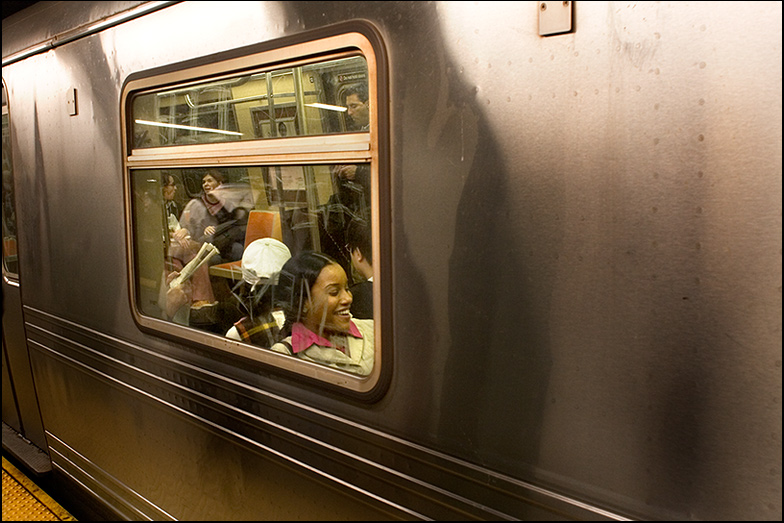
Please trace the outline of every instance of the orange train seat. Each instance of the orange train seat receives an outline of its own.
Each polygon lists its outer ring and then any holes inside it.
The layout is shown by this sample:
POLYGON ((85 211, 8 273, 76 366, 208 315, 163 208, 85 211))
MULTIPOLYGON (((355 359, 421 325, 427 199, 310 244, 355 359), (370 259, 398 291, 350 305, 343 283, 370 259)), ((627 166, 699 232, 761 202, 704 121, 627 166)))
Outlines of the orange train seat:
MULTIPOLYGON (((282 241, 282 233, 279 213, 272 211, 252 210, 249 214, 244 244, 245 248, 254 241, 261 238, 271 237, 276 239, 282 241)), ((234 280, 238 280, 242 278, 241 267, 241 260, 212 265, 209 269, 210 275, 224 277, 234 280)))

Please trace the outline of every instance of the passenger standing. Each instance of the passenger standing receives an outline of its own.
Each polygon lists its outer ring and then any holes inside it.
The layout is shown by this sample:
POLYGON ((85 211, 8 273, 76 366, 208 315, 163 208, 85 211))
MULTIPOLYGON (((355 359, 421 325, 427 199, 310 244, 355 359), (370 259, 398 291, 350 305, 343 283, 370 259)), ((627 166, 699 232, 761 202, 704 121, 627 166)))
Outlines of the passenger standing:
MULTIPOLYGON (((347 226, 354 219, 370 220, 371 198, 371 178, 369 164, 347 164, 345 165, 333 165, 331 169, 333 188, 333 192, 326 205, 320 208, 319 223, 320 243, 321 251, 334 258, 343 268, 349 279, 349 284, 353 283, 351 272, 352 263, 349 254, 345 249, 347 226)), ((369 130, 369 103, 366 85, 361 84, 346 90, 345 100, 350 130, 365 131, 369 130)))
POLYGON ((367 165, 349 165, 332 165, 332 171, 334 192, 329 198, 327 203, 319 209, 319 229, 321 245, 321 251, 335 259, 343 268, 349 276, 349 284, 353 283, 351 276, 351 260, 349 254, 345 249, 348 224, 355 219, 369 221, 371 205, 370 182, 370 173, 367 165))
POLYGON ((353 130, 365 131, 369 130, 369 116, 370 108, 367 88, 361 84, 346 90, 346 102, 347 114, 351 121, 353 130))

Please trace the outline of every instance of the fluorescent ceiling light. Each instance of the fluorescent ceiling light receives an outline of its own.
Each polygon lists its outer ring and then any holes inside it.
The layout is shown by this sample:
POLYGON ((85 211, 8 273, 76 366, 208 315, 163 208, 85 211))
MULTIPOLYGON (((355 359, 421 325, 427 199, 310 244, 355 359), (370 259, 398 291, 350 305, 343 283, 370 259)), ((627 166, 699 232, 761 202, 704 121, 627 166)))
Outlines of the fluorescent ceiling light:
POLYGON ((333 105, 318 103, 310 103, 304 105, 311 107, 328 110, 343 112, 347 111, 346 107, 337 106, 333 105))
POLYGON ((141 120, 138 119, 134 122, 138 124, 180 129, 215 133, 240 136, 244 133, 228 131, 217 129, 198 127, 166 123, 141 120))

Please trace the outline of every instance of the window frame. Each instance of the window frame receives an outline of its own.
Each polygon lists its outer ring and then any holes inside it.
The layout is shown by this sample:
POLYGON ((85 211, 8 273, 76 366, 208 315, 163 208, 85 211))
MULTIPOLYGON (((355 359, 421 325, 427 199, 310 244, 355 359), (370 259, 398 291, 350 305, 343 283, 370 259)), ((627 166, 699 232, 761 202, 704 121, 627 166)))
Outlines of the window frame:
MULTIPOLYGON (((7 156, 10 177, 11 191, 10 210, 14 217, 14 221, 13 225, 16 230, 16 235, 9 237, 9 245, 13 242, 15 253, 11 254, 5 251, 7 247, 6 238, 3 234, 2 263, 2 275, 3 279, 7 284, 18 287, 20 284, 18 254, 18 225, 16 221, 16 191, 13 164, 10 110, 10 105, 8 97, 8 93, 4 79, 2 81, 2 114, 8 125, 7 148, 4 148, 4 152, 7 156), (9 260, 12 256, 16 258, 16 270, 15 273, 9 265, 9 260)), ((3 227, 7 225, 5 218, 6 216, 6 201, 4 197, 2 204, 3 219, 3 227)))
POLYGON ((387 79, 384 47, 375 28, 364 22, 356 21, 332 28, 332 34, 291 42, 291 38, 243 49, 131 75, 125 81, 122 88, 120 118, 122 128, 125 224, 129 298, 134 321, 145 332, 244 358, 310 383, 316 383, 357 399, 376 402, 387 389, 392 370, 391 309, 388 305, 391 285, 388 263, 388 246, 389 200, 386 143, 388 114, 384 87, 387 79), (373 236, 375 360, 373 372, 367 376, 359 376, 200 330, 142 314, 137 297, 137 268, 135 264, 132 171, 150 169, 246 166, 313 165, 328 163, 369 163, 371 171, 371 228, 373 236), (368 70, 368 94, 371 108, 369 132, 361 132, 270 138, 230 142, 178 145, 133 149, 132 103, 135 96, 145 92, 152 92, 244 74, 294 67, 357 55, 365 57, 368 70))

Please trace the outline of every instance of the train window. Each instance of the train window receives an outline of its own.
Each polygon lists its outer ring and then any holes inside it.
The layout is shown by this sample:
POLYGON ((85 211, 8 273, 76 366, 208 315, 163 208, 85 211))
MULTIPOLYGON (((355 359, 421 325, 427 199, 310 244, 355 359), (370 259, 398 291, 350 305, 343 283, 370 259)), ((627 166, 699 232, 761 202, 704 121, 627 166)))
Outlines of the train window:
POLYGON ((367 61, 361 56, 353 56, 319 63, 261 71, 143 94, 133 98, 133 148, 142 148, 186 144, 249 140, 293 136, 329 134, 368 130, 367 61))
POLYGON ((11 156, 10 125, 5 86, 3 84, 2 93, 2 224, 3 246, 3 275, 8 278, 18 279, 17 239, 16 228, 16 217, 14 197, 14 186, 11 156))
POLYGON ((377 97, 374 50, 368 40, 357 32, 320 41, 158 75, 128 79, 123 95, 126 152, 130 282, 136 319, 141 327, 224 350, 363 395, 375 390, 381 374, 382 355, 378 322, 380 269, 379 259, 378 116, 372 111, 377 97))

